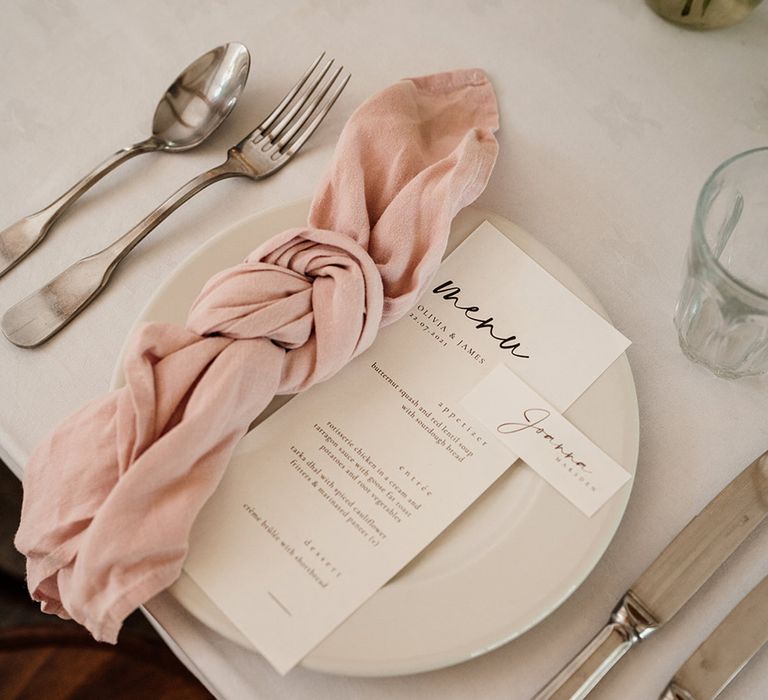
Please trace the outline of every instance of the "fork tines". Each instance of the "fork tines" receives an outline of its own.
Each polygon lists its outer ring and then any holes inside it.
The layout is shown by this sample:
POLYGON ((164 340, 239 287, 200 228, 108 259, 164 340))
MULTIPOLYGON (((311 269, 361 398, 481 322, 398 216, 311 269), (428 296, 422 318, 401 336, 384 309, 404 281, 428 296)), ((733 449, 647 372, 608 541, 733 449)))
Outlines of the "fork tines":
POLYGON ((263 151, 274 149, 281 155, 291 157, 299 151, 323 120, 351 78, 349 72, 342 78, 343 66, 337 68, 329 75, 335 59, 330 59, 318 70, 320 64, 325 56, 324 51, 315 60, 277 106, 257 127, 257 136, 251 142, 255 144, 263 142, 263 151))

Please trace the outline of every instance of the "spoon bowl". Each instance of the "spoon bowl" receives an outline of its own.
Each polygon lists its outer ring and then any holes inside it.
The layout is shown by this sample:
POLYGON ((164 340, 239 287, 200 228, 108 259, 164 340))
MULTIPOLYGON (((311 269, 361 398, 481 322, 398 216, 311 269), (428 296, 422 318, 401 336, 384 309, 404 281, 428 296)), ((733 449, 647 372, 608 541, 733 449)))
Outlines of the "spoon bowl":
POLYGON ((235 41, 218 47, 199 57, 183 71, 165 92, 155 111, 152 128, 153 138, 161 149, 167 151, 182 151, 195 147, 208 137, 226 118, 234 107, 247 81, 250 64, 249 52, 245 46, 235 41))
POLYGON ((206 139, 229 115, 245 85, 250 67, 250 57, 247 48, 239 43, 233 42, 218 47, 208 52, 189 65, 170 86, 161 99, 154 114, 152 135, 143 141, 117 151, 79 181, 47 207, 18 221, 0 232, 0 277, 15 266, 43 240, 57 219, 84 193, 108 173, 124 162, 138 155, 155 151, 177 152, 193 148, 206 139))

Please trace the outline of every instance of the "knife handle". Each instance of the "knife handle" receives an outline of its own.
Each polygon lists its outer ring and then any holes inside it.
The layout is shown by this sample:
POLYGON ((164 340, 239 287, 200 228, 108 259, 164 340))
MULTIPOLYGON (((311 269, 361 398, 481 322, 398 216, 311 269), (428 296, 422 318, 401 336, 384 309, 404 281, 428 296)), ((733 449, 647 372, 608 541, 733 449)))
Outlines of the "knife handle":
POLYGON ((660 698, 660 700, 688 700, 692 697, 686 691, 682 689, 672 680, 665 689, 660 698))
POLYGON ((608 671, 636 644, 655 630, 658 624, 629 591, 622 599, 614 611, 609 622, 579 654, 573 659, 535 696, 533 700, 583 700, 608 671))

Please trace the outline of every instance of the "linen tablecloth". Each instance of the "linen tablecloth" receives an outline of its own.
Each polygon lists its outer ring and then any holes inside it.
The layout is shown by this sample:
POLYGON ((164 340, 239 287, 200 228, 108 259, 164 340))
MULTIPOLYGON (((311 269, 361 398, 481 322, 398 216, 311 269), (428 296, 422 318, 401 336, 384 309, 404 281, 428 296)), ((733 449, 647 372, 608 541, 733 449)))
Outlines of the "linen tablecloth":
MULTIPOLYGON (((136 249, 97 303, 50 343, 30 352, 0 341, 0 457, 19 475, 33 446, 58 421, 106 389, 123 339, 150 294, 181 260, 209 237, 249 214, 311 194, 328 161, 342 124, 359 102, 398 78, 466 66, 485 68, 497 91, 501 116, 499 161, 481 205, 521 225, 571 266, 602 300, 616 326, 635 342, 629 351, 640 403, 641 440, 636 482, 625 518, 609 550, 583 585, 555 613, 522 637, 489 654, 448 669, 399 678, 361 679, 328 676, 298 669, 285 678, 197 623, 166 594, 149 604, 170 646, 220 698, 418 698, 528 698, 604 624, 615 601, 674 534, 751 459, 768 447, 768 384, 766 378, 726 382, 689 363, 679 351, 672 319, 697 191, 713 168, 728 156, 768 141, 768 7, 759 7, 744 24, 706 34, 678 29, 655 16, 641 0, 595 0, 591 3, 474 0, 407 2, 206 2, 140 0, 123 6, 80 0, 30 4, 17 0, 4 3, 0 35, 0 181, 0 227, 43 206, 113 150, 148 136, 154 104, 178 71, 201 52, 226 41, 239 40, 251 48, 253 64, 247 89, 228 123, 203 146, 189 153, 142 156, 109 176, 64 218, 32 257, 0 281, 3 310, 75 260, 108 244, 190 177, 222 160, 226 147, 248 132, 321 49, 327 49, 352 71, 353 81, 312 142, 292 165, 263 183, 231 181, 211 188, 187 204, 136 249)), ((644 700, 656 697, 672 674, 735 603, 768 573, 768 531, 761 529, 673 621, 622 661, 592 695, 601 699, 644 700)), ((763 651, 728 689, 726 699, 768 697, 768 652, 763 651)))

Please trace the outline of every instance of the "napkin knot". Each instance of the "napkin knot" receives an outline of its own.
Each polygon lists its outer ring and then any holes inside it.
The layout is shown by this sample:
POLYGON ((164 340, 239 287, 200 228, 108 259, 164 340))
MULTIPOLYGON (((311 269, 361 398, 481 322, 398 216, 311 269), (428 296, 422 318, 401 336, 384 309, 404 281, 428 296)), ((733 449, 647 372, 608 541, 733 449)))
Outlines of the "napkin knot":
POLYGON ((192 306, 186 327, 200 336, 218 335, 237 340, 265 338, 288 351, 278 391, 282 393, 293 393, 333 374, 352 358, 367 348, 374 339, 381 321, 383 302, 382 280, 375 263, 366 250, 347 235, 331 230, 302 228, 289 230, 272 238, 248 256, 244 262, 220 273, 209 280, 192 306))

